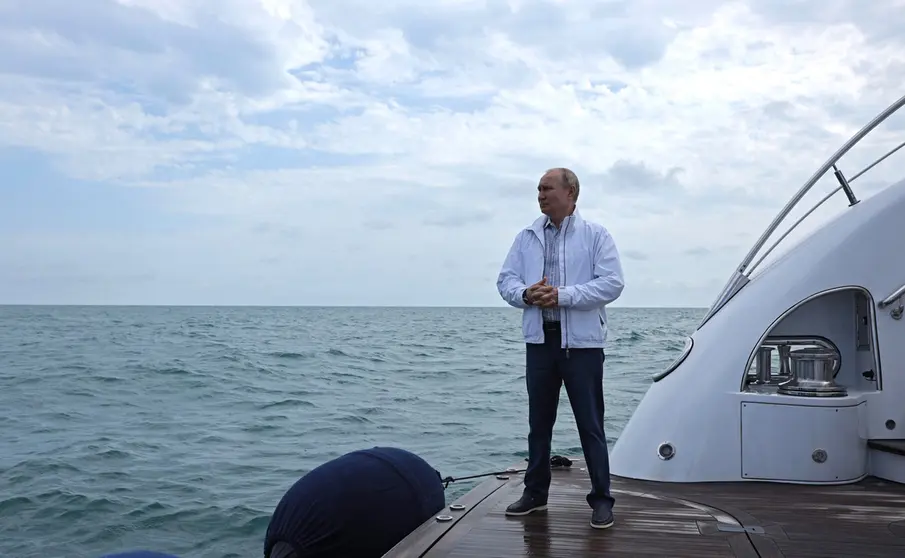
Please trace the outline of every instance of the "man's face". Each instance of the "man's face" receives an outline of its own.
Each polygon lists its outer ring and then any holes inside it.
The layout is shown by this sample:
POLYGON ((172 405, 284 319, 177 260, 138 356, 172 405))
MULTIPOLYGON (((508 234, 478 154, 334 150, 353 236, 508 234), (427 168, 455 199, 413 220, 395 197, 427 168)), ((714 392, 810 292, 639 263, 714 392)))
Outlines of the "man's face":
POLYGON ((541 212, 551 217, 567 215, 571 205, 570 198, 570 190, 563 183, 559 174, 555 172, 544 174, 538 185, 538 201, 541 212))

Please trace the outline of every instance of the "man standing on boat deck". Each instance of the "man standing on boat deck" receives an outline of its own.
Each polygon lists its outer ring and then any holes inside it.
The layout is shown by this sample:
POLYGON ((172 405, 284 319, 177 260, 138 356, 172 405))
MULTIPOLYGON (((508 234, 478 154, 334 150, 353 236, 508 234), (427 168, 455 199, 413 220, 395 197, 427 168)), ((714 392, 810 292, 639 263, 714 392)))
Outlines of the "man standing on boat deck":
POLYGON ((619 255, 613 239, 604 226, 583 220, 576 207, 580 181, 570 169, 556 168, 546 172, 538 183, 538 201, 543 215, 518 233, 504 261, 497 282, 499 294, 511 306, 523 309, 523 332, 526 344, 526 380, 529 406, 528 465, 524 478, 525 489, 521 498, 506 509, 507 515, 523 515, 546 508, 551 477, 551 445, 561 386, 565 385, 576 423, 592 486, 587 500, 592 509, 591 527, 608 528, 614 523, 608 452, 604 430, 604 402, 602 381, 607 327, 605 306, 618 298, 624 289, 623 274, 619 255))

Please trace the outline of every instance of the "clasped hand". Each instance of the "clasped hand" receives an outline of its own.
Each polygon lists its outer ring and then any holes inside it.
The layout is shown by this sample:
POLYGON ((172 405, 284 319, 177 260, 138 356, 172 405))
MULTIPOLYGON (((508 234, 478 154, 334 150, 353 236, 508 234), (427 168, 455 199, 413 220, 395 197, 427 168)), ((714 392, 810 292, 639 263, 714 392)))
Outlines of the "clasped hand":
POLYGON ((558 288, 553 286, 547 285, 547 279, 545 276, 542 280, 528 287, 526 293, 526 297, 529 304, 545 308, 552 308, 557 306, 558 302, 558 288))

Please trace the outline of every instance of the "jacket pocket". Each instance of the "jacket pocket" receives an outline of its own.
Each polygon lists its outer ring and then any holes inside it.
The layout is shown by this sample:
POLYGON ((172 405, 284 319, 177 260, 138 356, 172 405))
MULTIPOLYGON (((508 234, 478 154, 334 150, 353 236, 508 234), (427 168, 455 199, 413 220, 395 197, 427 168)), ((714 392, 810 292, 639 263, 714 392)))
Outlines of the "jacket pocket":
POLYGON ((574 344, 598 344, 603 342, 603 326, 601 325, 599 309, 595 309, 589 310, 583 310, 569 309, 569 337, 574 344))

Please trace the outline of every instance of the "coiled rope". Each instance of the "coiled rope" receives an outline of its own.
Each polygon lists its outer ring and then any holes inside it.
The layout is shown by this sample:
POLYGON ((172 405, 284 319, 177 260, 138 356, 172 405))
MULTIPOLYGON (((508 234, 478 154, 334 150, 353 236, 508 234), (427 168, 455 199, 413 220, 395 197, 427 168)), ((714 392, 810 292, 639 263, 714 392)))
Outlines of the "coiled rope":
MULTIPOLYGON (((444 489, 448 488, 450 483, 459 481, 492 476, 505 475, 515 473, 525 472, 527 469, 511 469, 503 471, 498 471, 459 477, 447 476, 440 481, 444 483, 444 489)), ((572 466, 572 461, 564 456, 553 455, 550 460, 551 468, 568 467, 572 466)))

